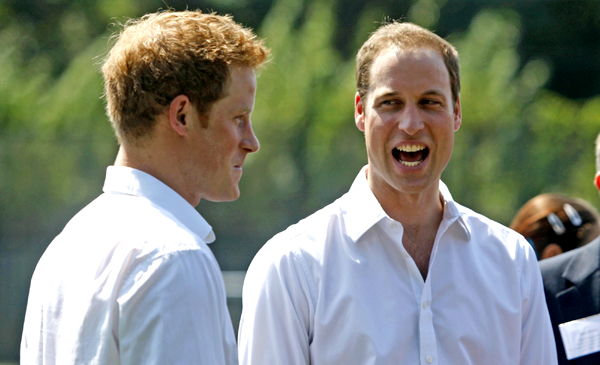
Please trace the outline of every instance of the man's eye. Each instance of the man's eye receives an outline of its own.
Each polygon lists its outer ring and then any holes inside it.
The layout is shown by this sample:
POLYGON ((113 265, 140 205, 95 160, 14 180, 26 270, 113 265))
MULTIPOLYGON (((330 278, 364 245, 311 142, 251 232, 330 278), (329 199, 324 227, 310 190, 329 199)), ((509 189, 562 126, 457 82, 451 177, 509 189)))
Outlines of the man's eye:
POLYGON ((436 105, 440 104, 440 102, 436 100, 426 99, 421 102, 421 103, 425 105, 436 105))
POLYGON ((382 105, 395 105, 399 103, 395 100, 386 100, 382 102, 382 105))

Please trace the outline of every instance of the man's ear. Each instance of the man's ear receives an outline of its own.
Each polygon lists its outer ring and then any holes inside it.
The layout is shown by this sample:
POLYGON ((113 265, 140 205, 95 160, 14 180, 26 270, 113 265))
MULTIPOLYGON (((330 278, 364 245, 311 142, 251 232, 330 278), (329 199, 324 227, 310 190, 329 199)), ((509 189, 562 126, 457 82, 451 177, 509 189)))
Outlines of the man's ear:
POLYGON ((458 96, 456 102, 454 106, 454 132, 458 131, 461 125, 462 121, 462 114, 460 100, 460 96, 458 96))
POLYGON ((365 131, 365 117, 363 101, 358 92, 357 92, 355 96, 355 111, 354 115, 355 117, 355 123, 358 129, 363 132, 365 131))
POLYGON ((188 122, 191 117, 193 109, 192 103, 186 95, 179 95, 174 98, 170 104, 169 111, 169 124, 172 129, 178 134, 182 136, 186 135, 189 129, 188 122))
POLYGON ((594 183, 598 190, 600 191, 600 172, 597 172, 595 176, 594 183))

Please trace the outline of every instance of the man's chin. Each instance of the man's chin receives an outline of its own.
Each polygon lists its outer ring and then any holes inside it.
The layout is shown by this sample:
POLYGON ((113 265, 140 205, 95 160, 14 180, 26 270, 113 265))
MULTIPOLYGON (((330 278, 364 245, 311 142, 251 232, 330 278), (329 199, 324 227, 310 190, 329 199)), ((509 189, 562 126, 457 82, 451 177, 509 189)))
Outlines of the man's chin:
POLYGON ((213 202, 229 202, 237 200, 240 196, 240 191, 238 186, 235 186, 235 188, 233 188, 228 191, 222 191, 218 193, 205 198, 207 200, 213 202))
POLYGON ((428 178, 410 178, 406 179, 401 179, 397 181, 394 187, 398 192, 409 194, 413 194, 420 193, 426 190, 431 186, 433 181, 428 178))

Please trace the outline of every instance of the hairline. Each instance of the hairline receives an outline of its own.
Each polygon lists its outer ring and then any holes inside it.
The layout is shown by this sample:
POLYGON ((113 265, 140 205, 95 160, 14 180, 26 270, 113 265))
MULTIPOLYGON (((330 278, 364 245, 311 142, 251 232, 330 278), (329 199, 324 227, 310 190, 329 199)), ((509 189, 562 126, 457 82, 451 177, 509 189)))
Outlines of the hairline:
POLYGON ((382 48, 375 53, 368 72, 368 86, 364 94, 360 98, 366 100, 371 93, 372 81, 372 71, 377 59, 387 52, 415 52, 429 50, 434 52, 439 55, 441 59, 448 77, 448 86, 450 90, 452 104, 455 105, 459 98, 460 94, 455 97, 452 90, 452 85, 451 74, 447 64, 446 64, 444 56, 440 50, 429 44, 403 46, 395 43, 390 43, 390 44, 382 48))

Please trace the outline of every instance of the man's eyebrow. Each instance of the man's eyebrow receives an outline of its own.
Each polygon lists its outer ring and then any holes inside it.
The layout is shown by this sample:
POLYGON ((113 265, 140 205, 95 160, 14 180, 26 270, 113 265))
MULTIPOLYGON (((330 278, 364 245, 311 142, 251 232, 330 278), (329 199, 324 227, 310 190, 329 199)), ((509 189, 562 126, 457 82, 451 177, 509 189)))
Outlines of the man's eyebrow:
POLYGON ((249 114, 253 112, 253 109, 245 105, 239 105, 233 108, 237 114, 238 113, 249 114))
POLYGON ((378 95, 374 95, 374 96, 376 99, 388 97, 393 96, 398 96, 400 93, 396 91, 391 90, 389 91, 388 91, 378 95))
POLYGON ((427 90, 427 91, 422 94, 424 95, 433 95, 445 97, 446 95, 441 91, 437 89, 430 89, 432 90, 427 90))
MULTIPOLYGON (((392 90, 389 90, 377 95, 374 95, 374 99, 386 98, 387 97, 393 97, 401 95, 401 92, 392 90)), ((433 95, 442 97, 446 97, 445 93, 441 90, 437 89, 431 89, 422 93, 423 96, 428 95, 433 95)))

